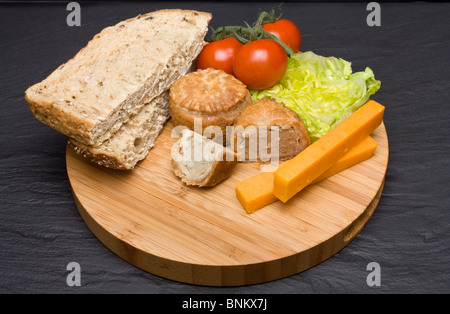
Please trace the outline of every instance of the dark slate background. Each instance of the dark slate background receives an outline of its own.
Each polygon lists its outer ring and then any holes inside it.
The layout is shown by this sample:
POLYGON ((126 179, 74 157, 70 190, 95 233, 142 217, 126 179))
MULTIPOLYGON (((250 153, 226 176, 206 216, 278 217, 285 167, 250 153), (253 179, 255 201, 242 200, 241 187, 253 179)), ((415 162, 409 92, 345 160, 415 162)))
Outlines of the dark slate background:
POLYGON ((373 216, 359 235, 339 253, 313 268, 288 278, 252 286, 220 288, 190 285, 172 281, 147 273, 129 264, 109 251, 88 229, 79 214, 73 200, 65 166, 65 137, 33 118, 23 97, 27 87, 43 79, 59 65, 70 58, 103 28, 139 14, 163 8, 186 8, 209 11, 214 15, 210 26, 242 25, 243 21, 254 22, 259 9, 266 10, 278 7, 279 3, 253 2, 233 2, 145 2, 81 3, 81 27, 68 27, 66 23, 66 2, 16 4, 0 3, 0 292, 8 294, 31 293, 124 293, 219 294, 279 293, 283 294, 334 293, 450 293, 450 287, 450 135, 450 73, 450 27, 448 21, 449 3, 410 2, 406 3, 381 2, 381 27, 369 27, 366 23, 366 2, 334 2, 308 3, 284 2, 284 16, 298 24, 303 34, 302 51, 312 50, 320 55, 341 57, 352 62, 354 72, 369 66, 382 83, 381 90, 372 98, 386 106, 385 122, 391 147, 385 187, 381 200, 373 216), (69 287, 66 283, 66 264, 77 261, 81 266, 81 287, 69 287), (369 262, 378 262, 381 268, 381 287, 369 287, 366 282, 369 262))

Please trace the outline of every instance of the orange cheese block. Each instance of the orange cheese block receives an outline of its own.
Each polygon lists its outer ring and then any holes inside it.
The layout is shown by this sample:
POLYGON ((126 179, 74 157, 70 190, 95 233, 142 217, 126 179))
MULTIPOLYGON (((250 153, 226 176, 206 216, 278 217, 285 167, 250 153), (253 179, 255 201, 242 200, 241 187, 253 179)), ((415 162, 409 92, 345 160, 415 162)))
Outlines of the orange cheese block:
POLYGON ((240 202, 244 208, 248 213, 252 213, 257 210, 269 204, 278 200, 273 193, 273 178, 274 180, 273 172, 262 172, 258 174, 238 183, 235 188, 237 197, 240 202))
MULTIPOLYGON (((273 183, 274 177, 273 172, 262 172, 241 182, 236 185, 236 193, 237 197, 243 206, 247 213, 252 213, 257 210, 278 200, 273 193, 273 183)), ((357 164, 371 157, 376 149, 377 145, 376 141, 370 136, 364 140, 348 152, 341 158, 330 168, 312 183, 315 183, 357 164)))
POLYGON ((337 126, 308 147, 292 159, 282 164, 274 173, 274 179, 273 194, 282 201, 286 202, 304 188, 315 180, 332 166, 352 148, 361 142, 375 130, 382 123, 385 107, 378 103, 371 100, 364 105, 337 126))
POLYGON ((311 183, 316 183, 321 181, 340 172, 369 158, 372 156, 377 147, 377 142, 371 137, 369 136, 349 151, 332 166, 316 179, 311 183))

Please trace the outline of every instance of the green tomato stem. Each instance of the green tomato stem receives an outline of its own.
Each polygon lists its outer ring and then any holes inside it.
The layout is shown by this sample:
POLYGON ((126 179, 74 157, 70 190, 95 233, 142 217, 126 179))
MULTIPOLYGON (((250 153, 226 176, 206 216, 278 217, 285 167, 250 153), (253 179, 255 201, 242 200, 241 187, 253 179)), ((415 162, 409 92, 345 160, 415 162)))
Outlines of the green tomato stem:
POLYGON ((261 25, 256 25, 252 27, 246 23, 247 27, 237 26, 224 26, 220 27, 213 31, 213 33, 211 37, 211 41, 215 41, 223 39, 229 37, 233 37, 241 43, 244 44, 261 39, 271 39, 279 43, 284 49, 290 58, 293 54, 293 50, 273 34, 269 33, 263 29, 261 25))

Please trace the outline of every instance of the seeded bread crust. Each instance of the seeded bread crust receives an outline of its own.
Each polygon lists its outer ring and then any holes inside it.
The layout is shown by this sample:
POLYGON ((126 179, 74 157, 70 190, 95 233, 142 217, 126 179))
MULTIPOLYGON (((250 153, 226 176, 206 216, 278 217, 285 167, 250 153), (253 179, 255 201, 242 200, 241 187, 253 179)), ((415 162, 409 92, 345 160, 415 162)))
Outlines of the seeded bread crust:
POLYGON ((147 103, 170 87, 173 82, 166 79, 184 65, 193 61, 203 46, 211 14, 192 10, 169 9, 152 12, 129 19, 104 29, 97 35, 69 61, 59 67, 43 81, 32 86, 26 90, 25 97, 30 109, 37 119, 69 137, 86 145, 99 145, 109 138, 147 103))

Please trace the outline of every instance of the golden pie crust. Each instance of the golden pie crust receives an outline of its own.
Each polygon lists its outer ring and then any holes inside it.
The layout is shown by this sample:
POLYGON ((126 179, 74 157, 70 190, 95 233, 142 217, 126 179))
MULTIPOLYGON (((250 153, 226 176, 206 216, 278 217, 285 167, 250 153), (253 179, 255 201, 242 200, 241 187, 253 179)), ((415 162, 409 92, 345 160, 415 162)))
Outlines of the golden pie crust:
POLYGON ((202 123, 202 131, 209 126, 217 126, 221 128, 224 136, 226 132, 226 126, 232 126, 242 110, 251 102, 251 97, 249 91, 244 84, 233 76, 224 72, 225 71, 209 68, 204 70, 200 69, 179 78, 171 87, 169 93, 169 105, 172 121, 174 126, 183 125, 194 131, 194 119, 201 119, 202 123))
MULTIPOLYGON (((235 122, 235 131, 233 134, 236 145, 237 141, 238 131, 246 128, 250 126, 260 127, 267 127, 268 131, 273 126, 279 126, 279 160, 287 160, 294 157, 310 145, 310 138, 306 128, 303 122, 296 112, 286 107, 284 104, 268 98, 263 98, 247 106, 241 113, 235 122)), ((245 142, 245 161, 249 161, 248 158, 249 148, 248 143, 245 142)), ((270 143, 270 137, 267 143, 270 143)), ((259 142, 258 144, 258 153, 259 151, 259 142)))

